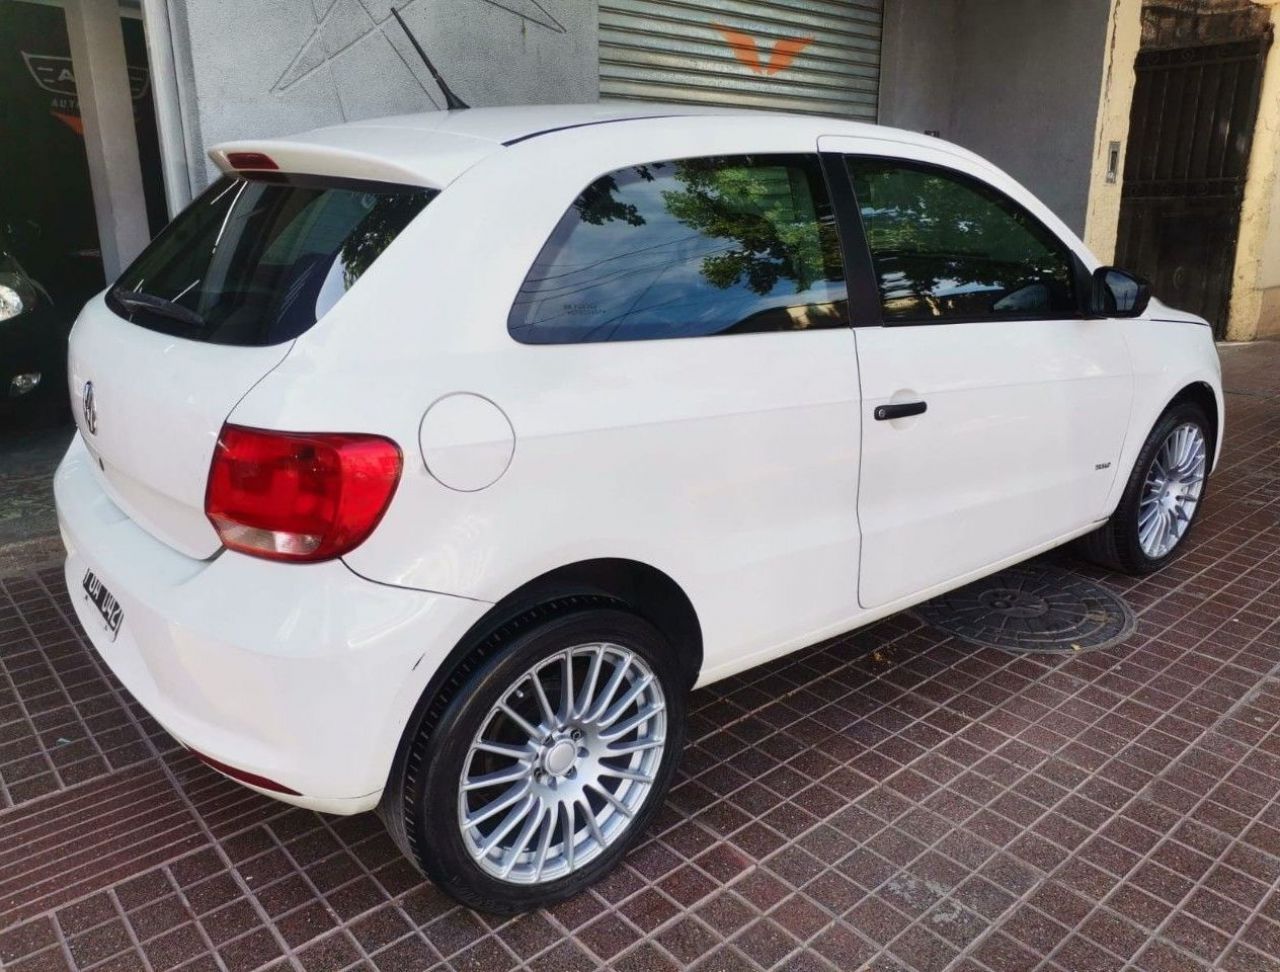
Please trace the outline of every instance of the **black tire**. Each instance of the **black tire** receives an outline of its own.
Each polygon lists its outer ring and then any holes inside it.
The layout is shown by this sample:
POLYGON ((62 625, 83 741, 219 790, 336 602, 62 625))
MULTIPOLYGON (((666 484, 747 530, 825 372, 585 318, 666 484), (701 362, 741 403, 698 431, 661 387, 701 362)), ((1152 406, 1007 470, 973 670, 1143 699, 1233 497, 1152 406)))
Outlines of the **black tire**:
POLYGON ((431 705, 387 789, 380 811, 394 840, 427 877, 460 902, 475 909, 498 914, 511 914, 552 904, 577 894, 609 872, 642 835, 662 803, 679 760, 683 741, 688 682, 667 639, 647 621, 617 606, 589 606, 535 621, 507 625, 478 649, 462 680, 452 679, 445 689, 445 705, 431 705), (557 880, 536 884, 515 884, 491 875, 471 858, 456 815, 461 777, 472 741, 488 719, 493 706, 534 664, 572 646, 614 643, 640 656, 656 677, 664 695, 666 718, 665 745, 649 791, 624 828, 596 857, 557 880))
POLYGON ((1208 484, 1206 475, 1199 500, 1186 530, 1176 544, 1163 556, 1153 559, 1142 549, 1138 532, 1139 507, 1145 482, 1160 447, 1175 428, 1188 422, 1197 424, 1203 434, 1210 463, 1216 434, 1203 410, 1193 402, 1181 402, 1173 405, 1160 416, 1139 453, 1117 509, 1103 526, 1078 540, 1076 549, 1085 558, 1111 570, 1141 576, 1160 570, 1175 557, 1190 535, 1204 503, 1208 484))

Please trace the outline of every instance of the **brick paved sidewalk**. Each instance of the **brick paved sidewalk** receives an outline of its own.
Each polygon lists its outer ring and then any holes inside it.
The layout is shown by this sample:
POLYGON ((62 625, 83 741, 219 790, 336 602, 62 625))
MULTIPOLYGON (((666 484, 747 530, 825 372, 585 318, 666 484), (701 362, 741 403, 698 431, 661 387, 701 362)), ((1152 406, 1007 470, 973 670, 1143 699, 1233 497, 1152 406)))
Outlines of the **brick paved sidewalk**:
MULTIPOLYGON (((1140 616, 1137 632, 1119 647, 1075 656, 1017 655, 966 646, 904 614, 697 693, 679 781, 648 840, 598 889, 546 912, 500 922, 458 907, 415 876, 372 817, 327 818, 275 804, 222 779, 184 754, 106 673, 78 631, 58 568, 0 579, 0 965, 15 972, 303 969, 619 969, 958 970, 1276 970, 1280 963, 1280 346, 1225 348, 1230 428, 1224 456, 1191 548, 1168 571, 1143 581, 1105 577, 1140 616)), ((1058 562, 1097 578, 1089 569, 1059 555, 1058 562)))
POLYGON ((52 475, 75 430, 69 422, 51 427, 32 427, 30 423, 11 425, 0 422, 0 578, 45 563, 61 555, 62 547, 58 535, 51 483, 52 475))

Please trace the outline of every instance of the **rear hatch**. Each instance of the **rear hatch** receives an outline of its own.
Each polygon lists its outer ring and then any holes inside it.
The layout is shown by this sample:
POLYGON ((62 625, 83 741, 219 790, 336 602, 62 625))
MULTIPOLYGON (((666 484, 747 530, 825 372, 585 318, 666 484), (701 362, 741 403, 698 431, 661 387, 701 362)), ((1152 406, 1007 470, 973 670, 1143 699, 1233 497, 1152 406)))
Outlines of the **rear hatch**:
POLYGON ((295 340, 318 321, 438 192, 418 186, 270 172, 221 177, 155 239, 113 287, 85 307, 71 335, 68 373, 75 418, 104 488, 129 516, 159 539, 192 558, 209 558, 221 544, 204 511, 205 488, 220 428, 241 398, 288 354, 295 340))

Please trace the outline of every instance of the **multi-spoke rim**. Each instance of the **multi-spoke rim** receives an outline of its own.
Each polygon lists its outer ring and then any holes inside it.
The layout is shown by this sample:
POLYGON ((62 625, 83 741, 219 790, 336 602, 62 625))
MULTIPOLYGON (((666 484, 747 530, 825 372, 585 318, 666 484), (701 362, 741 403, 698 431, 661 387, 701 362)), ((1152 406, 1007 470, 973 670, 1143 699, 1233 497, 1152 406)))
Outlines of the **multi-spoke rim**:
POLYGON ((570 647, 535 664, 514 681, 490 710, 471 743, 460 776, 457 813, 463 840, 474 861, 490 875, 515 884, 540 884, 560 879, 586 865, 621 837, 651 792, 664 752, 667 726, 665 698, 658 678, 642 656, 614 643, 595 643, 570 647))
POLYGON ((1138 528, 1139 541, 1144 554, 1154 560, 1166 556, 1181 540, 1189 526, 1202 495, 1207 463, 1207 447, 1204 433, 1196 423, 1186 422, 1173 429, 1158 449, 1145 481, 1139 507, 1138 528))

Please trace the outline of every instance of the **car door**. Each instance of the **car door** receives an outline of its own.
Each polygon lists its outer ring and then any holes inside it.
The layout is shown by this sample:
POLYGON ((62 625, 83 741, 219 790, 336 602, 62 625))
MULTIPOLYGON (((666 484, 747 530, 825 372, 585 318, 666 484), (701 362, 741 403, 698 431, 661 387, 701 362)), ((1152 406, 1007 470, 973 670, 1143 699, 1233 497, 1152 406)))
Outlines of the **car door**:
POLYGON ((1078 253, 1045 223, 1057 221, 1009 179, 941 152, 920 149, 919 156, 853 154, 851 140, 823 139, 824 151, 842 147, 868 249, 881 320, 855 329, 863 400, 862 452, 858 504, 862 541, 858 600, 865 609, 890 604, 1027 556, 1103 518, 1128 418, 1132 385, 1130 361, 1120 326, 1082 313, 1088 274, 1078 253))

